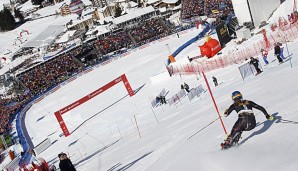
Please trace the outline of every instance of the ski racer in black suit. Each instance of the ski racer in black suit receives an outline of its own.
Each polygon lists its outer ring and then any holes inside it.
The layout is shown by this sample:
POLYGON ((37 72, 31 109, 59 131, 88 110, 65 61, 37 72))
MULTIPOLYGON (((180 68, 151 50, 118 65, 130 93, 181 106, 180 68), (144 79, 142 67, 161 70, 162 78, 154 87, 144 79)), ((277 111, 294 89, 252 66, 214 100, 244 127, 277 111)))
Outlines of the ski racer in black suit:
POLYGON ((242 99, 242 94, 238 91, 236 91, 232 93, 232 98, 234 102, 229 108, 225 110, 224 114, 227 118, 231 112, 235 110, 238 114, 238 119, 234 125, 231 131, 231 132, 227 138, 224 143, 221 144, 222 148, 228 148, 233 144, 231 144, 233 139, 237 133, 240 133, 239 138, 240 138, 242 131, 249 131, 255 128, 256 124, 256 122, 254 114, 252 110, 254 108, 259 110, 263 112, 266 118, 272 121, 274 119, 273 116, 269 115, 265 108, 257 104, 252 101, 242 99))

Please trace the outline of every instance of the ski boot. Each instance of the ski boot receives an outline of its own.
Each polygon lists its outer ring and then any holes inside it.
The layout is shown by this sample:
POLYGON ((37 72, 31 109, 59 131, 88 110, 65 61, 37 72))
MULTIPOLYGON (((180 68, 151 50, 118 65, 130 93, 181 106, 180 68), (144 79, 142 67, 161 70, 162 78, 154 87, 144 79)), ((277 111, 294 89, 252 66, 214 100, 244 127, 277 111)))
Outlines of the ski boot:
POLYGON ((222 149, 227 149, 231 147, 231 138, 228 137, 223 144, 222 142, 221 145, 222 149))
POLYGON ((238 145, 238 143, 241 137, 242 132, 238 132, 238 134, 237 132, 233 139, 232 144, 233 145, 238 145))

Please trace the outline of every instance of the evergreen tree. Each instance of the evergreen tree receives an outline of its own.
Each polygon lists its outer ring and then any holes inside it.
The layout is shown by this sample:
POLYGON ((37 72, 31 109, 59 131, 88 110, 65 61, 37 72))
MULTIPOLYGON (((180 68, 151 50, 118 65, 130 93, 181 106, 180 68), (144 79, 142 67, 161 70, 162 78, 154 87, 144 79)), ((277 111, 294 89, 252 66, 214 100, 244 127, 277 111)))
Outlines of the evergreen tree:
POLYGON ((14 12, 15 14, 15 18, 17 18, 21 21, 19 22, 23 22, 24 21, 24 17, 22 13, 21 14, 20 10, 15 8, 14 12))
POLYGON ((0 13, 0 26, 2 30, 11 30, 15 28, 15 20, 9 9, 8 10, 5 6, 4 8, 0 13))
POLYGON ((121 16, 122 10, 120 6, 118 5, 116 5, 115 8, 115 17, 117 17, 121 16))
POLYGON ((143 2, 142 4, 141 0, 137 0, 139 1, 137 3, 139 8, 143 6, 143 2))
POLYGON ((31 0, 32 4, 35 5, 41 5, 41 3, 45 0, 31 0))

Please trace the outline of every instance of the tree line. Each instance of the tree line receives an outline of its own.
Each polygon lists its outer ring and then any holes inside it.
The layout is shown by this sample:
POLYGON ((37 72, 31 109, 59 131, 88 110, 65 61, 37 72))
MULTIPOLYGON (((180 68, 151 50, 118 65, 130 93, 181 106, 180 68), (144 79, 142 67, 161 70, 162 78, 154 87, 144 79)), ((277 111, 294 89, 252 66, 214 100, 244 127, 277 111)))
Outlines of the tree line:
POLYGON ((10 11, 7 7, 4 7, 2 11, 0 11, 0 26, 1 30, 6 31, 13 30, 15 28, 16 24, 15 18, 14 17, 10 11))
MULTIPOLYGON (((13 16, 12 12, 7 7, 3 5, 3 10, 0 11, 0 30, 5 31, 9 31, 15 29, 18 24, 22 24, 24 21, 25 20, 23 15, 20 10, 20 9, 15 8, 13 12, 14 14, 13 16), (16 22, 15 18, 17 18, 19 22, 16 22)), ((44 0, 31 0, 32 4, 35 5, 41 5, 44 0)), ((49 0, 50 3, 53 3, 53 0, 49 0)), ((25 0, 21 2, 23 3, 27 1, 25 0)))

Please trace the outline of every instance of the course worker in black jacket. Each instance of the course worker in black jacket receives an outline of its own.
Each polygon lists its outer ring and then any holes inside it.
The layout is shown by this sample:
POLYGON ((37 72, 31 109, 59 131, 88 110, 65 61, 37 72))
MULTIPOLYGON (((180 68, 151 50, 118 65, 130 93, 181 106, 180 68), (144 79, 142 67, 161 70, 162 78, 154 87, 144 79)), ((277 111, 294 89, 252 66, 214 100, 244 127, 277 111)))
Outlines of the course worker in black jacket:
POLYGON ((76 170, 70 159, 69 159, 65 153, 61 153, 59 154, 58 155, 60 161, 59 166, 59 167, 61 171, 76 171, 76 170))

